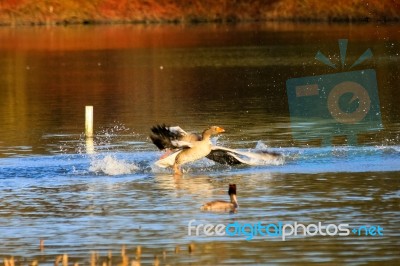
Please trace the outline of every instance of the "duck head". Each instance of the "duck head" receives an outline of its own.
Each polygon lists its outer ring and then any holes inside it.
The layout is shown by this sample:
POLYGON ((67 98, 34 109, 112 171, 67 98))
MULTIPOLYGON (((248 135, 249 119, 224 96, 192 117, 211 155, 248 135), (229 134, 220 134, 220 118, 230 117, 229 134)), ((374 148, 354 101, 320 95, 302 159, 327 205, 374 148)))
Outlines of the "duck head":
POLYGON ((231 201, 231 203, 235 204, 236 207, 239 207, 236 196, 236 184, 229 184, 228 194, 229 194, 231 201))

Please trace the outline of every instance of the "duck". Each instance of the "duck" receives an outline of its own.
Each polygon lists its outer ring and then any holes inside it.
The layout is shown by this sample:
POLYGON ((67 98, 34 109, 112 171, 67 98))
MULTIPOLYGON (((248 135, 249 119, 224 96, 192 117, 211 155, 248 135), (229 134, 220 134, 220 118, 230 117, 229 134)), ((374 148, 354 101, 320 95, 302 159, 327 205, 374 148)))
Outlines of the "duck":
POLYGON ((161 150, 169 149, 175 152, 174 160, 172 167, 175 175, 182 175, 182 171, 181 166, 187 163, 196 161, 209 155, 212 150, 212 144, 210 139, 212 135, 216 135, 225 132, 225 129, 219 126, 213 126, 203 131, 201 135, 195 134, 189 134, 187 133, 179 127, 168 127, 165 125, 157 125, 151 129, 152 133, 150 137, 153 143, 161 150))
POLYGON ((201 158, 204 157, 220 164, 232 166, 239 165, 248 165, 252 166, 261 165, 278 165, 283 164, 284 158, 282 154, 275 152, 263 150, 259 150, 252 152, 248 152, 210 144, 210 136, 224 132, 226 131, 220 127, 216 126, 211 127, 203 131, 203 134, 189 133, 178 126, 168 126, 164 124, 152 126, 150 138, 155 146, 160 150, 165 151, 159 160, 155 162, 155 165, 162 168, 173 167, 175 172, 180 172, 179 166, 176 162, 178 155, 186 149, 187 150, 180 157, 179 161, 184 161, 185 157, 189 157, 191 147, 196 145, 204 139, 203 135, 205 134, 206 139, 202 145, 207 146, 203 151, 201 158), (207 155, 205 151, 209 152, 207 155))
POLYGON ((212 201, 202 205, 200 209, 203 211, 220 212, 236 212, 239 207, 236 195, 236 184, 229 184, 228 193, 230 197, 230 202, 226 201, 212 201))

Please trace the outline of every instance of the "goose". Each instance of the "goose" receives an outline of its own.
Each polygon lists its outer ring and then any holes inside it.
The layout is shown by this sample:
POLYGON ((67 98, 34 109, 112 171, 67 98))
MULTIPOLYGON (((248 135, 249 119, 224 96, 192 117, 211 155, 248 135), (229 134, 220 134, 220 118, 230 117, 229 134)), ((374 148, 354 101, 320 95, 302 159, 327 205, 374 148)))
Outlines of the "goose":
POLYGON ((222 212, 228 212, 226 211, 232 212, 236 212, 239 206, 237 201, 236 194, 236 184, 229 184, 228 194, 230 197, 230 202, 224 201, 212 201, 202 205, 200 209, 203 211, 222 212))
POLYGON ((211 135, 216 135, 225 132, 225 130, 218 126, 213 126, 203 131, 202 135, 192 134, 188 134, 179 127, 168 127, 164 125, 159 126, 152 127, 152 134, 150 137, 154 144, 160 149, 173 149, 176 153, 172 167, 176 175, 182 175, 181 165, 198 160, 207 156, 212 151, 212 145, 210 139, 211 135))
POLYGON ((162 168, 171 167, 178 173, 181 172, 179 168, 184 163, 205 157, 218 163, 226 165, 253 165, 282 164, 283 160, 283 156, 279 153, 267 151, 246 152, 215 145, 211 145, 210 136, 226 132, 221 127, 215 126, 211 127, 203 132, 203 134, 189 133, 185 131, 179 126, 168 126, 163 124, 152 127, 150 138, 154 144, 161 150, 167 152, 154 164, 162 168))

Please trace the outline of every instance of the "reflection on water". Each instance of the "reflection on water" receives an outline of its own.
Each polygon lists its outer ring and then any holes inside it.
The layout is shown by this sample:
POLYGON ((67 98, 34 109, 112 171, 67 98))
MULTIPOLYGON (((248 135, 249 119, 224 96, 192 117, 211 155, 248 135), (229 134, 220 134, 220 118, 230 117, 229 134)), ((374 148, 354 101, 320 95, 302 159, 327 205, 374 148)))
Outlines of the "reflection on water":
POLYGON ((152 177, 126 176, 118 178, 104 177, 92 178, 77 175, 69 178, 17 179, 6 179, 7 185, 1 185, 2 202, 1 207, 1 217, 3 245, 0 253, 21 256, 43 256, 51 259, 54 255, 66 252, 81 261, 88 260, 91 249, 105 253, 110 250, 117 254, 121 245, 128 243, 128 248, 132 249, 140 243, 146 251, 142 261, 151 262, 154 254, 162 254, 163 249, 169 252, 167 262, 175 265, 187 261, 186 251, 181 255, 172 253, 176 245, 185 245, 192 242, 196 243, 196 252, 189 257, 199 265, 207 263, 228 264, 276 263, 283 262, 299 264, 313 261, 337 263, 357 263, 380 260, 394 263, 400 256, 397 248, 400 243, 400 236, 398 232, 399 185, 398 174, 389 172, 362 174, 353 173, 291 174, 269 173, 212 177, 207 175, 176 179, 167 174, 157 174, 152 177), (259 221, 269 223, 298 221, 306 224, 320 221, 324 223, 349 223, 353 225, 381 225, 384 229, 384 237, 312 237, 290 238, 284 242, 277 238, 257 238, 249 242, 240 237, 196 237, 187 235, 187 223, 193 219, 201 223, 226 224, 236 221, 243 223, 255 223, 259 221), (237 184, 240 209, 236 215, 201 213, 198 208, 209 199, 226 199, 226 186, 228 182, 237 184), (45 239, 46 247, 44 254, 37 250, 38 237, 45 239))
POLYGON ((97 250, 104 259, 109 250, 118 253, 122 244, 126 244, 128 256, 134 257, 136 245, 143 245, 142 263, 151 264, 156 253, 163 264, 177 265, 232 264, 290 264, 307 265, 311 262, 326 263, 331 265, 373 263, 380 261, 392 264, 400 261, 399 208, 400 115, 398 98, 400 37, 398 25, 336 25, 240 24, 236 25, 164 26, 114 26, 31 28, 0 28, 0 241, 0 256, 12 255, 53 265, 54 256, 67 252, 72 260, 87 264, 92 250, 97 250), (354 70, 376 69, 383 126, 381 131, 357 135, 360 146, 348 147, 344 136, 337 136, 332 142, 340 147, 320 148, 319 131, 305 131, 311 141, 306 143, 293 140, 286 91, 286 79, 334 73, 314 59, 316 51, 321 50, 334 61, 339 62, 337 39, 349 39, 347 58, 352 63, 369 47, 375 56, 354 70), (287 163, 278 166, 238 167, 218 166, 204 160, 186 168, 187 174, 180 178, 173 178, 169 170, 155 169, 152 163, 161 155, 147 138, 151 125, 163 122, 181 126, 188 131, 200 131, 210 125, 221 125, 228 131, 216 141, 229 147, 246 149, 264 146, 284 154, 287 163), (384 229, 384 237, 299 237, 283 241, 272 238, 247 241, 239 237, 195 237, 187 235, 187 223, 193 219, 203 223, 265 222, 348 223, 352 225, 381 225, 384 229), (228 183, 237 183, 240 209, 236 215, 201 213, 198 208, 207 200, 227 199, 226 188, 228 183), (94 105, 95 136, 92 143, 83 139, 85 105, 94 105), (42 253, 38 248, 40 238, 45 239, 46 247, 42 253), (190 255, 186 246, 193 241, 197 245, 190 255), (182 245, 182 252, 174 253, 175 245, 182 245))
POLYGON ((394 143, 398 140, 399 116, 396 86, 399 82, 399 35, 397 26, 370 25, 350 26, 344 25, 332 26, 255 25, 244 25, 232 26, 200 26, 186 27, 176 26, 154 27, 132 26, 98 27, 16 28, 0 28, 0 90, 1 156, 30 153, 39 154, 59 151, 51 146, 51 139, 42 139, 45 134, 81 134, 83 130, 84 105, 94 105, 95 128, 102 130, 119 122, 145 138, 151 125, 161 122, 179 124, 190 130, 200 130, 211 124, 223 125, 235 140, 268 140, 275 146, 292 146, 291 132, 285 84, 287 79, 292 78, 331 73, 331 69, 314 59, 316 51, 321 50, 335 60, 339 60, 337 42, 338 38, 349 38, 349 44, 346 61, 352 62, 369 47, 373 50, 374 58, 363 63, 358 69, 375 68, 377 75, 384 131, 359 137, 362 143, 394 143))

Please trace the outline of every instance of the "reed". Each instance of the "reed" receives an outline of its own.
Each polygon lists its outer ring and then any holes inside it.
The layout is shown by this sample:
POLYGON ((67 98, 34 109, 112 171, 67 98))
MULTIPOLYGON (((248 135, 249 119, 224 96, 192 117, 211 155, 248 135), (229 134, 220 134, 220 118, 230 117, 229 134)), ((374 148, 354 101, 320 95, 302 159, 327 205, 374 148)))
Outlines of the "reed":
POLYGON ((178 244, 175 248, 175 254, 178 254, 180 251, 180 247, 178 244))
POLYGON ((10 257, 9 259, 4 259, 4 266, 15 266, 15 264, 14 257, 10 257))
POLYGON ((62 260, 62 256, 57 256, 54 263, 54 266, 59 266, 59 265, 62 260))
POLYGON ((109 251, 107 256, 107 260, 108 262, 107 266, 112 266, 112 253, 113 252, 109 251))
POLYGON ((195 248, 195 247, 194 243, 190 243, 188 246, 188 251, 190 254, 194 252, 195 248))
POLYGON ((160 262, 157 255, 154 257, 154 260, 153 265, 155 266, 159 266, 160 262))
POLYGON ((138 247, 137 245, 136 252, 136 260, 140 261, 141 255, 142 253, 142 249, 140 245, 138 247))
POLYGON ((62 259, 62 266, 68 266, 68 255, 67 254, 63 254, 62 259))
POLYGON ((98 258, 98 254, 96 252, 92 252, 91 254, 90 263, 91 266, 96 266, 97 264, 98 258))
POLYGON ((39 249, 42 253, 43 252, 45 247, 44 240, 42 239, 40 239, 39 244, 39 249))
MULTIPOLYGON (((126 246, 122 244, 119 256, 114 256, 110 250, 104 257, 100 257, 98 252, 94 251, 90 252, 89 257, 90 266, 141 266, 142 264, 140 260, 143 252, 142 247, 138 245, 135 250, 128 253, 126 246), (128 254, 132 254, 136 257, 133 259, 129 258, 128 254)), ((0 263, 0 266, 10 266, 21 265, 38 266, 42 263, 48 265, 49 263, 49 259, 44 252, 39 258, 32 259, 30 263, 27 263, 28 259, 24 258, 18 258, 17 260, 11 256, 3 259, 3 264, 0 263)), ((85 260, 80 263, 73 258, 71 260, 69 254, 65 253, 64 254, 55 256, 54 261, 54 266, 66 266, 71 265, 75 266, 84 265, 88 265, 85 260)), ((167 254, 167 250, 163 250, 158 254, 147 254, 147 259, 153 255, 153 259, 152 266, 168 265, 167 254)), ((181 256, 185 256, 185 252, 181 252, 181 247, 178 245, 174 248, 175 256, 173 254, 172 257, 181 256)), ((188 253, 193 254, 195 250, 195 244, 191 242, 188 246, 188 253)))
MULTIPOLYGON (((120 257, 116 256, 114 264, 113 260, 113 256, 111 251, 109 251, 102 262, 100 262, 99 255, 97 252, 93 251, 90 253, 90 257, 89 261, 91 266, 141 266, 140 258, 142 254, 142 249, 140 245, 136 247, 135 255, 135 259, 130 259, 127 252, 125 245, 122 245, 120 257)), ((40 259, 33 259, 30 264, 25 264, 21 261, 25 261, 27 260, 22 258, 17 260, 12 256, 3 259, 3 265, 0 261, 0 266, 13 266, 20 265, 39 266, 41 262, 40 259)), ((62 255, 55 256, 54 261, 54 266, 69 266, 67 265, 79 266, 79 262, 75 262, 70 265, 69 256, 66 252, 62 255)), ((163 251, 162 256, 160 253, 159 255, 155 254, 154 256, 153 265, 160 265, 159 257, 163 256, 164 263, 166 259, 166 251, 163 251)), ((48 265, 48 259, 41 256, 42 263, 48 265)))
POLYGON ((131 264, 130 266, 140 266, 141 265, 140 261, 133 260, 132 259, 131 264))

